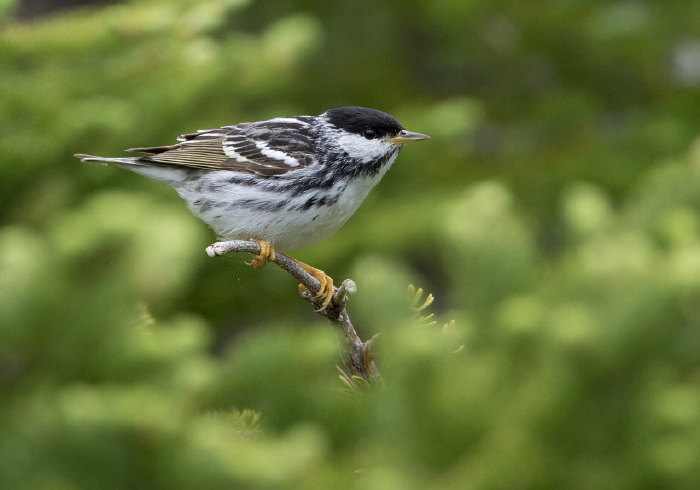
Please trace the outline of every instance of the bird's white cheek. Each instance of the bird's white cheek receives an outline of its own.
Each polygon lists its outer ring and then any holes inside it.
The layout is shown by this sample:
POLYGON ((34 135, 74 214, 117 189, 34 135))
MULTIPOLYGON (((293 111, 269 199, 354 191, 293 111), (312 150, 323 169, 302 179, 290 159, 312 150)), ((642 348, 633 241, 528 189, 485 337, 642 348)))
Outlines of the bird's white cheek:
POLYGON ((346 134, 337 137, 337 144, 350 156, 359 160, 364 163, 368 163, 386 155, 387 152, 391 150, 391 143, 384 142, 380 139, 368 140, 360 135, 350 134, 346 134))

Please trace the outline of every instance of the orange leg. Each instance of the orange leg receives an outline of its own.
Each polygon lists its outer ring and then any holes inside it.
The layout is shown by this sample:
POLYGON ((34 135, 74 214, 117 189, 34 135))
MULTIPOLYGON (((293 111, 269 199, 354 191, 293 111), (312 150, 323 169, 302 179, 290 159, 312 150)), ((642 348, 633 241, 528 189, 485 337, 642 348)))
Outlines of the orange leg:
MULTIPOLYGON (((333 279, 321 270, 320 270, 306 264, 295 259, 292 259, 303 269, 319 281, 320 285, 320 288, 315 297, 323 297, 322 309, 329 305, 334 293, 333 279)), ((300 284, 299 288, 301 292, 306 291, 306 287, 304 285, 300 284)))
POLYGON ((254 256, 251 262, 254 268, 260 268, 264 266, 268 261, 275 261, 275 253, 273 244, 270 241, 261 239, 254 238, 253 240, 260 245, 261 249, 260 254, 254 256))

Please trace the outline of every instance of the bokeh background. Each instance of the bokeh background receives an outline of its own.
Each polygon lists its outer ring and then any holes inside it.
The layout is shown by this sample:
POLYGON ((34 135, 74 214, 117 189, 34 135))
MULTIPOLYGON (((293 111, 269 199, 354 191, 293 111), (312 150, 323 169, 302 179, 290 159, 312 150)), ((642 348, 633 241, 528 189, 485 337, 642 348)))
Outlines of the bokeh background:
POLYGON ((675 0, 570 1, 454 0, 365 2, 230 0, 151 0, 46 12, 46 2, 1 0, 0 17, 0 487, 16 489, 149 488, 573 488, 700 488, 700 3, 675 0), (294 255, 340 279, 351 276, 359 286, 348 307, 363 339, 380 332, 376 353, 384 383, 371 393, 355 394, 338 379, 335 332, 297 295, 295 282, 275 265, 253 271, 243 255, 211 259, 203 251, 216 238, 169 188, 118 169, 80 163, 72 153, 120 156, 124 148, 168 144, 182 132, 283 115, 314 114, 343 105, 367 105, 394 114, 407 128, 433 137, 409 147, 349 223, 328 241, 294 255), (415 320, 405 293, 409 282, 435 295, 435 324, 415 320))

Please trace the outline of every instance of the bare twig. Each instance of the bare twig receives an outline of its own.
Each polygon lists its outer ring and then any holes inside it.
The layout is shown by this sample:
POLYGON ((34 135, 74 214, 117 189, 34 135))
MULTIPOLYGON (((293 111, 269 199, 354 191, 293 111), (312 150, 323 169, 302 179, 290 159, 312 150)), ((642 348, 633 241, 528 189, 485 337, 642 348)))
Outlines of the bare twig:
MULTIPOLYGON (((354 328, 346 310, 347 296, 356 292, 356 285, 352 280, 346 279, 335 291, 330 303, 324 308, 322 303, 324 298, 316 296, 320 288, 320 282, 303 269, 291 258, 281 253, 276 253, 274 262, 306 287, 306 291, 301 292, 302 297, 313 304, 316 312, 324 316, 339 329, 342 335, 343 361, 351 376, 359 377, 371 383, 379 381, 380 377, 379 372, 372 358, 372 346, 375 337, 366 342, 362 342, 354 328)), ((215 243, 206 248, 207 254, 212 257, 224 255, 231 252, 245 252, 256 254, 261 252, 260 247, 256 241, 235 240, 215 243)))

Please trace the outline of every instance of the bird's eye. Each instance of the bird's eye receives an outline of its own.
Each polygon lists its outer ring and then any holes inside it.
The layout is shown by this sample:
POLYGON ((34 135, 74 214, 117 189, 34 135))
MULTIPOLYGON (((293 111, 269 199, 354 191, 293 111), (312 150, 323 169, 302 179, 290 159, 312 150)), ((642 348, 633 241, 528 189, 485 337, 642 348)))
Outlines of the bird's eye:
POLYGON ((375 139, 376 137, 377 136, 375 131, 371 129, 368 128, 363 130, 362 135, 365 138, 369 140, 375 139))

